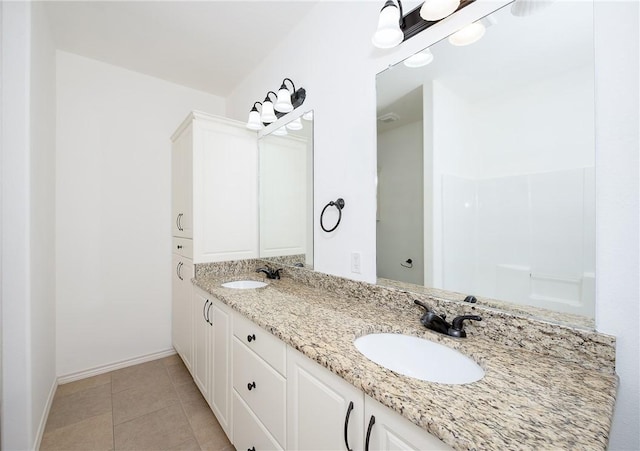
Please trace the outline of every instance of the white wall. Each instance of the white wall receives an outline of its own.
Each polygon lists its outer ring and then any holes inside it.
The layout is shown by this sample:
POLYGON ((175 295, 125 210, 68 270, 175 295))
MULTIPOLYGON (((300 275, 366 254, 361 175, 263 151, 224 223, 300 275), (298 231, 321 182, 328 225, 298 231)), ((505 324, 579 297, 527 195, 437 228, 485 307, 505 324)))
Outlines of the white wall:
POLYGON ((56 183, 55 164, 56 108, 55 78, 56 72, 55 51, 43 2, 33 2, 32 7, 31 77, 31 114, 30 209, 31 225, 30 229, 31 287, 31 354, 32 376, 31 386, 32 392, 32 427, 38 437, 42 436, 46 422, 46 414, 56 386, 55 332, 55 288, 55 232, 56 204, 55 193, 56 183))
POLYGON ((378 175, 377 233, 379 238, 377 242, 377 276, 385 278, 423 285, 424 281, 424 264, 425 256, 424 247, 423 182, 424 178, 423 163, 423 125, 421 121, 401 125, 378 135, 377 171, 378 175), (410 258, 414 264, 410 269, 400 265, 410 258))
POLYGON ((640 9, 638 2, 597 2, 595 12, 596 103, 596 322, 598 330, 617 336, 616 368, 620 381, 610 445, 611 450, 640 450, 640 402, 639 395, 640 373, 639 299, 640 295, 639 277, 640 189, 639 90, 640 73, 638 63, 639 49, 640 9))
MULTIPOLYGON (((285 43, 275 48, 227 99, 227 110, 230 116, 244 121, 253 102, 262 98, 267 90, 277 87, 285 76, 307 89, 306 107, 315 109, 315 170, 316 270, 372 282, 375 278, 375 187, 376 155, 375 74, 387 66, 444 37, 461 24, 493 10, 497 4, 483 1, 473 3, 456 18, 447 19, 391 51, 380 51, 373 48, 370 39, 376 25, 380 5, 374 2, 326 2, 318 4, 293 30, 285 43), (346 206, 341 227, 330 236, 318 229, 317 220, 323 205, 339 196, 345 197, 346 206), (349 261, 351 251, 362 251, 362 274, 351 274, 349 261)), ((638 449, 638 347, 638 230, 637 61, 638 8, 633 2, 600 2, 596 11, 596 63, 598 180, 598 250, 597 267, 599 330, 616 333, 618 340, 617 363, 621 381, 617 412, 611 440, 611 449, 638 449), (618 9, 620 17, 604 18, 618 9), (635 108, 636 117, 626 111, 635 108), (615 108, 616 102, 622 103, 623 108, 615 108)))
POLYGON ((224 99, 127 70, 64 52, 57 52, 57 137, 56 232, 57 258, 57 373, 62 376, 170 349, 171 277, 170 136, 190 111, 194 109, 224 116, 224 99))
POLYGON ((55 55, 42 5, 37 3, 4 2, 0 4, 2 20, 2 148, 2 360, 2 449, 33 449, 42 433, 51 396, 56 383, 55 362, 55 284, 54 209, 55 167, 53 158, 55 145, 55 55))

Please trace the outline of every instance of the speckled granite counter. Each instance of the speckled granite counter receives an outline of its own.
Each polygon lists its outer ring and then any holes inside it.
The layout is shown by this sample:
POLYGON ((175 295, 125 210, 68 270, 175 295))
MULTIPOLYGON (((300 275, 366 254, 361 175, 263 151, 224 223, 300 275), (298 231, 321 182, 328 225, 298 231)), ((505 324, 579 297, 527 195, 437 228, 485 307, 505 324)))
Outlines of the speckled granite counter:
MULTIPOLYGON (((222 282, 246 279, 264 280, 241 266, 225 275, 218 271, 196 271, 195 285, 210 293, 282 340, 382 403, 457 449, 590 449, 606 449, 615 400, 617 381, 610 356, 599 356, 579 353, 569 358, 532 351, 529 346, 513 345, 511 341, 495 340, 477 328, 469 328, 469 338, 453 339, 425 329, 419 322, 422 310, 408 297, 390 295, 368 299, 345 295, 349 290, 328 291, 289 277, 269 282, 268 287, 252 290, 236 290, 219 287, 222 282), (373 332, 392 332, 413 335, 442 343, 457 349, 476 360, 487 373, 481 381, 465 385, 448 385, 425 382, 397 374, 374 363, 359 353, 353 344, 355 338, 373 332)), ((572 345, 577 347, 593 342, 596 353, 608 353, 614 342, 610 336, 580 338, 572 345)), ((495 318, 484 318, 482 330, 500 329, 499 325, 491 323, 495 318)), ((520 323, 516 322, 511 333, 528 335, 520 323)), ((537 340, 542 348, 545 340, 537 340)))

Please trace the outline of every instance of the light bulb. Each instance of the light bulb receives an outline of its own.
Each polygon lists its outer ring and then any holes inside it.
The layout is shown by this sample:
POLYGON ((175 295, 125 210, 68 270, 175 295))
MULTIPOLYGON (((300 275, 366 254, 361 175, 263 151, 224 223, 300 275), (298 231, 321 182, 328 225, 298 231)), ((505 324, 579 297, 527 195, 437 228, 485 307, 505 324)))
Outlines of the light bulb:
POLYGON ((400 15, 398 7, 391 2, 387 2, 380 12, 378 27, 372 38, 372 42, 375 47, 386 49, 387 48, 392 48, 400 44, 404 40, 404 35, 400 27, 400 15))
POLYGON ((452 45, 459 46, 463 46, 471 44, 478 41, 485 34, 486 28, 482 23, 478 22, 474 22, 464 27, 458 31, 449 36, 448 40, 452 45))
POLYGON ((428 48, 422 51, 415 54, 404 60, 404 65, 410 68, 416 68, 420 67, 425 66, 430 63, 434 60, 434 56, 428 48))
POLYGON ((283 85, 278 92, 277 96, 277 100, 274 106, 275 110, 283 113, 287 113, 293 110, 293 106, 291 102, 291 94, 289 90, 283 85))
POLYGON ((420 10, 420 15, 424 20, 431 21, 438 21, 448 16, 457 10, 460 4, 460 0, 425 0, 420 10))
POLYGON ((303 126, 300 119, 300 116, 292 121, 285 125, 287 129, 294 131, 300 130, 304 127, 303 126))
POLYGON ((255 108, 250 111, 250 112, 248 121, 246 125, 247 128, 251 130, 259 130, 263 128, 263 126, 261 122, 260 121, 260 113, 255 108))
POLYGON ((271 123, 276 121, 277 117, 275 114, 273 104, 269 99, 265 99, 262 106, 261 122, 266 123, 271 123))

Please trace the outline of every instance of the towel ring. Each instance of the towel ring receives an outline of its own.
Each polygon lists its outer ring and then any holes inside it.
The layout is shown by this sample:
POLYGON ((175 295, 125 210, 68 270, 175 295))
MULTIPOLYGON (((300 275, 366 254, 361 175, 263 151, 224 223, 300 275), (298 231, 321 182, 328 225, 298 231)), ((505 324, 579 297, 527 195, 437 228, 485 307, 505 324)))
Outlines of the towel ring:
POLYGON ((331 201, 324 207, 321 213, 320 219, 320 223, 322 230, 328 233, 333 231, 337 228, 340 223, 342 215, 342 210, 345 206, 345 202, 343 198, 338 198, 335 202, 331 201), (329 229, 325 228, 323 221, 323 216, 326 210, 329 206, 335 206, 338 210, 339 216, 337 222, 333 228, 329 229))

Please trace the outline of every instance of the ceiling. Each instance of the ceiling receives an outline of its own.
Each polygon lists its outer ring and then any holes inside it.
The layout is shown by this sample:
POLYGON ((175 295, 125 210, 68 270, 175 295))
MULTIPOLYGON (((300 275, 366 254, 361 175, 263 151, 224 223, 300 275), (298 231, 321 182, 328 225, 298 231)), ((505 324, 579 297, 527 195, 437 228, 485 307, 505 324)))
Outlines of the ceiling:
POLYGON ((283 41, 302 16, 307 15, 317 2, 311 1, 235 1, 72 1, 68 2, 48 1, 46 7, 56 48, 220 96, 225 97, 263 60, 273 48, 283 41))

